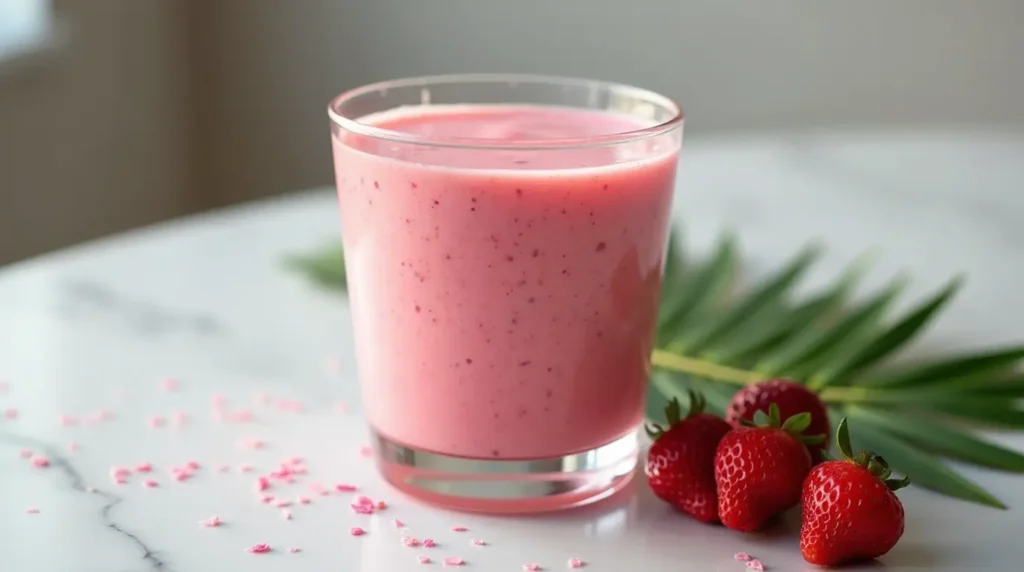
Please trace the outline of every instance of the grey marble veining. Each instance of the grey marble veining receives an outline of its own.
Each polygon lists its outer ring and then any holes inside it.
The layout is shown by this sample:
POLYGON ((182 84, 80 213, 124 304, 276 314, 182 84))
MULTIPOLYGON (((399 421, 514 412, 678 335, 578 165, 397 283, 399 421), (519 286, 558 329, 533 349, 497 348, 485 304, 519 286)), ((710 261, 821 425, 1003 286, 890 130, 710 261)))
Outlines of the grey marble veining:
POLYGON ((83 477, 74 466, 72 460, 50 445, 35 439, 8 432, 0 432, 0 441, 20 450, 28 449, 45 455, 52 467, 62 475, 70 488, 76 492, 97 496, 105 502, 99 510, 97 515, 98 525, 106 528, 123 538, 125 542, 134 545, 148 569, 159 571, 168 570, 167 565, 154 550, 135 534, 119 525, 113 518, 113 512, 124 499, 105 490, 87 485, 83 477))
MULTIPOLYGON (((774 570, 812 570, 798 556, 792 515, 765 534, 744 536, 684 519, 655 500, 642 485, 607 503, 580 511, 532 518, 503 518, 452 514, 415 504, 387 488, 358 451, 368 438, 360 416, 346 301, 281 269, 282 257, 339 239, 333 193, 325 189, 169 223, 0 269, 0 382, 0 457, 0 569, 4 572, 199 572, 229 570, 380 571, 427 570, 414 557, 465 557, 468 570, 519 570, 524 562, 539 562, 548 570, 563 569, 571 556, 586 560, 589 570, 743 570, 731 557, 738 550, 753 553, 774 570), (251 490, 255 473, 238 472, 244 462, 265 473, 289 456, 304 457, 311 473, 294 484, 276 484, 273 493, 290 499, 309 494, 312 504, 292 506, 293 521, 283 520, 280 508, 258 502, 251 490), (347 495, 310 495, 307 484, 357 483, 363 493, 390 503, 388 511, 370 518, 350 512, 347 495), (432 536, 442 545, 431 552, 403 547, 391 519, 403 519, 413 536, 432 536), (148 461, 156 467, 151 475, 133 474, 124 486, 111 482, 110 467, 148 461), (223 396, 230 411, 253 411, 252 422, 221 422, 211 413, 213 395, 223 396), (170 469, 194 459, 202 466, 188 482, 173 481, 170 469), (25 448, 50 458, 51 467, 39 470, 18 455, 25 448), (244 548, 263 541, 275 547, 270 555, 249 555, 244 548), (225 526, 211 530, 197 523, 216 513, 225 526), (164 391, 159 382, 169 375, 181 381, 180 390, 164 391), (252 437, 267 441, 259 451, 238 446, 252 437), (302 403, 302 413, 282 409, 276 400, 302 403), (358 524, 370 532, 362 538, 348 536, 348 528, 358 524), (450 531, 453 523, 471 527, 468 535, 450 531), (60 415, 73 415, 78 425, 61 425, 60 415), (469 537, 486 539, 487 547, 471 547, 469 537), (148 427, 153 415, 166 420, 164 427, 148 427), (7 408, 17 409, 17 420, 2 416, 7 408), (143 487, 145 477, 158 481, 156 489, 143 487), (112 419, 95 421, 104 409, 112 419)), ((691 252, 706 252, 724 228, 737 230, 749 277, 774 269, 808 240, 817 237, 828 251, 802 288, 807 292, 823 285, 865 250, 876 249, 876 264, 862 286, 865 294, 902 271, 913 277, 904 307, 960 272, 970 279, 957 301, 910 353, 915 355, 1024 341, 1017 308, 1024 307, 1024 265, 1018 262, 1024 231, 1024 136, 934 130, 926 133, 803 134, 687 143, 675 206, 691 252)), ((963 472, 1000 495, 1014 510, 1000 512, 961 503, 914 488, 900 492, 908 513, 907 535, 878 570, 998 570, 1017 561, 1012 545, 1024 523, 1024 488, 1019 477, 964 467, 963 472)), ((1024 439, 1017 433, 992 437, 1021 449, 1024 439)))

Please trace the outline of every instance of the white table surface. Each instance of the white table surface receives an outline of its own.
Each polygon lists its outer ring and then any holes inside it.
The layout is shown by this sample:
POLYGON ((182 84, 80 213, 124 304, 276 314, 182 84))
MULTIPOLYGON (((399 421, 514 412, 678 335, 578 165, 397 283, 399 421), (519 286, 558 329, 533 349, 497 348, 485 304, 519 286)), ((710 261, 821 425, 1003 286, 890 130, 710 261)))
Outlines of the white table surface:
MULTIPOLYGON (((461 556, 470 570, 517 571, 529 561, 557 571, 576 556, 598 571, 742 571, 732 554, 746 550, 774 570, 811 570, 798 555, 794 517, 767 533, 747 536, 690 521, 654 500, 640 479, 628 494, 588 509, 541 517, 499 518, 448 513, 416 504, 386 487, 358 451, 366 437, 359 414, 348 311, 344 298, 318 290, 280 266, 285 253, 302 252, 339 237, 332 193, 320 190, 194 217, 89 244, 0 270, 0 380, 0 410, 17 407, 18 419, 0 419, 0 570, 7 572, 76 572, 273 570, 394 572, 431 569, 416 563, 418 553, 434 557, 461 556), (313 496, 312 505, 293 507, 293 521, 281 519, 280 509, 257 502, 249 487, 256 477, 233 470, 244 461, 265 472, 295 454, 306 459, 310 474, 293 486, 267 491, 294 500, 311 481, 357 483, 367 495, 388 501, 390 509, 372 518, 351 513, 347 495, 313 496), (159 488, 144 488, 137 474, 124 487, 112 484, 109 468, 151 461, 159 488), (211 398, 223 393, 230 407, 254 410, 252 423, 226 423, 211 419, 211 398), (391 519, 404 520, 412 536, 435 538, 437 549, 404 548, 391 519), (104 423, 62 427, 60 414, 87 416, 106 409, 114 416, 104 423), (193 459, 203 466, 188 483, 172 482, 167 470, 193 459), (258 392, 303 403, 301 414, 261 404, 258 392), (190 417, 182 427, 148 428, 149 416, 172 416, 178 411, 190 417), (24 447, 45 454, 54 465, 38 470, 18 455, 24 447), (249 555, 244 548, 264 541, 275 549, 270 555, 249 555), (196 522, 215 514, 225 522, 221 528, 203 528, 196 522), (263 450, 240 449, 238 440, 265 439, 263 450), (170 375, 181 381, 178 391, 162 391, 160 381, 170 375), (347 533, 356 524, 370 531, 357 539, 347 533), (232 465, 229 474, 211 471, 219 462, 232 465), (464 534, 449 530, 456 523, 470 527, 464 534), (337 403, 348 403, 351 413, 336 411, 337 403), (473 537, 488 541, 484 547, 470 545, 473 537)), ((811 237, 823 239, 830 252, 807 283, 811 289, 867 248, 878 247, 878 263, 865 288, 905 269, 914 279, 909 294, 924 294, 957 271, 970 277, 957 302, 910 353, 1024 341, 1024 135, 975 131, 937 131, 908 133, 853 133, 694 142, 686 147, 676 208, 685 217, 692 250, 706 250, 721 227, 737 227, 753 275, 775 266, 811 237)), ((903 541, 874 570, 995 570, 1019 561, 1019 539, 1024 526, 1024 478, 964 468, 1013 508, 1002 512, 954 501, 914 488, 900 492, 909 516, 903 541)), ((1024 449, 1024 435, 1002 435, 995 439, 1024 449)))

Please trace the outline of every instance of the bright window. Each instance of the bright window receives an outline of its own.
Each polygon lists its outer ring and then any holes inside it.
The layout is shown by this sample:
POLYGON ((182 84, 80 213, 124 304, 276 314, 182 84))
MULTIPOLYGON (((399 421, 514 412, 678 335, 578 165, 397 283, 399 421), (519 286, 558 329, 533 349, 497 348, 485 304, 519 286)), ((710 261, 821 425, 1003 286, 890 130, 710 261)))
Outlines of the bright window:
POLYGON ((50 0, 0 0, 0 60, 21 53, 44 41, 51 30, 51 11, 50 0))

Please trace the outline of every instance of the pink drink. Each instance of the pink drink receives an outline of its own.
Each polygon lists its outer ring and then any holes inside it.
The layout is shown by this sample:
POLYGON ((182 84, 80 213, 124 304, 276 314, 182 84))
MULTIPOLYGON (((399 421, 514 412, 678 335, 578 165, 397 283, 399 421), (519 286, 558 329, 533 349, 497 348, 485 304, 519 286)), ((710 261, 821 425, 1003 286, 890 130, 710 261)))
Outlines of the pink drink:
POLYGON ((656 123, 596 110, 519 105, 430 105, 406 107, 360 117, 360 123, 399 134, 397 141, 336 129, 333 144, 359 371, 368 421, 380 438, 411 450, 461 458, 496 460, 537 460, 587 452, 634 435, 643 417, 643 405, 678 152, 678 140, 654 137, 626 144, 544 149, 544 141, 594 139, 652 127, 656 123), (408 144, 401 138, 422 139, 443 144, 408 144), (481 141, 484 150, 460 144, 469 140, 481 141))

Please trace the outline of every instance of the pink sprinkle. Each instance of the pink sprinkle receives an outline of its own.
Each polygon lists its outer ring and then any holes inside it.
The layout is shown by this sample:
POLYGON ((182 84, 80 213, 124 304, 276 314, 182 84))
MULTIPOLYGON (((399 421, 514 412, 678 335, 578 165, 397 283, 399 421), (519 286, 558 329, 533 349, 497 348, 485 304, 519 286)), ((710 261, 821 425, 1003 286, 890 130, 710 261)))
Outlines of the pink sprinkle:
POLYGON ((318 495, 325 496, 329 494, 329 492, 324 485, 318 482, 314 482, 307 485, 310 492, 318 495))
POLYGON ((465 532, 469 530, 467 527, 463 526, 454 526, 450 529, 455 532, 465 532))
POLYGON ((297 456, 293 456, 286 460, 286 463, 295 466, 303 464, 304 461, 302 457, 297 456))
POLYGON ((405 526, 403 522, 401 520, 397 519, 393 519, 393 523, 396 529, 397 528, 402 528, 405 526))
POLYGON ((423 555, 419 555, 416 560, 421 564, 427 564, 431 563, 431 559, 427 556, 423 555))
POLYGON ((31 464, 36 468, 44 468, 49 467, 50 461, 46 457, 40 456, 33 456, 30 460, 31 464))
POLYGON ((477 546, 485 546, 487 543, 483 540, 475 538, 471 539, 471 544, 477 546))
POLYGON ((147 424, 152 428, 156 428, 163 427, 166 422, 164 418, 159 416, 152 416, 148 419, 147 424))
POLYGON ((752 557, 748 554, 744 552, 739 552, 734 555, 734 558, 736 561, 747 562, 752 560, 752 557))
POLYGON ((571 558, 568 562, 568 567, 574 569, 583 567, 586 564, 578 558, 571 558))
POLYGON ((9 391, 10 387, 10 383, 6 381, 0 381, 0 393, 6 393, 9 391))
POLYGON ((289 521, 293 519, 292 514, 290 510, 286 509, 282 509, 281 514, 282 518, 289 521))
MULTIPOLYGON (((348 484, 336 484, 335 489, 339 492, 354 492, 359 489, 354 485, 348 484)), ((315 482, 311 487, 315 485, 320 486, 315 482)))
POLYGON ((373 507, 368 505, 360 505, 352 504, 351 507, 353 511, 358 514, 367 515, 373 515, 374 511, 373 507))
POLYGON ((260 502, 264 503, 265 504, 269 504, 273 502, 274 501, 274 497, 272 495, 264 494, 259 497, 260 502))
POLYGON ((6 419, 12 420, 17 419, 18 415, 18 410, 14 408, 8 408, 3 412, 6 419))
MULTIPOLYGON (((135 465, 135 471, 143 473, 148 473, 152 471, 152 464, 148 462, 143 462, 135 465)), ((127 471, 127 469, 124 470, 127 471)))
POLYGON ((72 415, 67 414, 63 414, 59 416, 59 424, 62 426, 74 426, 79 424, 78 418, 72 415))
POLYGON ((179 388, 179 381, 174 378, 168 377, 161 380, 160 385, 164 391, 173 391, 179 388))
POLYGON ((267 553, 271 551, 270 545, 265 543, 261 543, 252 546, 247 549, 248 552, 255 554, 260 554, 267 553))
POLYGON ((301 551, 301 548, 293 546, 294 547, 289 547, 288 550, 291 553, 297 553, 301 551))
POLYGON ((350 535, 355 536, 360 536, 365 535, 366 531, 360 527, 352 527, 350 530, 350 535))
POLYGON ((521 568, 526 572, 537 572, 542 570, 541 565, 534 563, 530 563, 528 564, 524 564, 521 568))
POLYGON ((287 507, 291 505, 291 501, 284 499, 280 499, 275 502, 275 506, 279 508, 287 507))
POLYGON ((201 468, 201 466, 198 462, 194 461, 187 461, 186 466, 189 470, 193 471, 197 470, 201 468))
POLYGON ((425 538, 422 543, 425 548, 431 548, 436 547, 436 542, 429 538, 425 538))
POLYGON ((149 480, 145 480, 143 484, 147 488, 154 488, 158 487, 158 483, 157 481, 152 479, 147 479, 149 480))
POLYGON ((74 452, 78 450, 80 444, 76 441, 71 441, 68 445, 68 449, 70 452, 74 452))
POLYGON ((445 566, 461 566, 465 564, 465 562, 462 558, 458 557, 445 557, 443 560, 445 566))
POLYGON ((205 527, 212 528, 219 527, 222 523, 221 519, 217 516, 212 516, 207 519, 199 522, 205 527))
POLYGON ((96 418, 100 421, 107 421, 111 420, 113 416, 109 411, 104 409, 99 411, 96 415, 96 418))
POLYGON ((38 508, 34 507, 29 507, 31 508, 26 509, 26 513, 29 514, 39 514, 40 510, 38 508))
POLYGON ((26 449, 22 449, 19 453, 19 456, 26 459, 32 457, 34 453, 30 450, 26 449))
POLYGON ((378 501, 376 504, 376 509, 379 510, 384 510, 388 508, 388 505, 383 501, 378 501))
POLYGON ((371 447, 365 445, 360 447, 359 452, 360 455, 365 458, 369 458, 373 456, 373 451, 371 447))
POLYGON ((401 542, 407 547, 417 547, 421 544, 419 540, 413 537, 405 536, 401 536, 401 542))
POLYGON ((253 469, 252 465, 249 463, 243 463, 239 465, 237 470, 242 473, 247 473, 252 471, 253 469))
POLYGON ((362 495, 358 495, 353 499, 352 504, 357 505, 364 506, 368 506, 372 507, 374 505, 373 501, 369 497, 362 495))
POLYGON ((277 408, 282 411, 287 411, 291 412, 300 413, 303 411, 303 406, 300 402, 289 400, 278 400, 277 404, 277 408))
POLYGON ((259 476, 254 486, 255 490, 261 492, 266 490, 270 487, 270 483, 267 477, 259 476))
POLYGON ((252 412, 248 410, 237 410, 229 413, 228 418, 229 420, 237 422, 248 422, 252 420, 254 416, 252 412))
POLYGON ((227 472, 231 469, 228 465, 224 464, 219 464, 214 468, 215 472, 219 473, 223 473, 227 472))
POLYGON ((239 441, 239 447, 245 449, 250 449, 252 450, 261 449, 265 446, 265 442, 263 440, 255 438, 244 438, 239 441))
POLYGON ((192 474, 187 471, 178 470, 173 473, 172 476, 173 479, 178 482, 183 482, 191 478, 192 474))
POLYGON ((763 564, 758 559, 753 559, 746 562, 746 567, 757 572, 763 572, 764 568, 763 564))
POLYGON ((183 412, 173 412, 172 415, 172 423, 176 426, 180 427, 186 424, 188 420, 188 416, 183 412))
POLYGON ((214 408, 218 408, 222 407, 227 403, 227 399, 224 395, 215 393, 211 397, 211 404, 214 408))
POLYGON ((127 484, 127 478, 123 476, 114 475, 112 478, 113 482, 118 485, 123 485, 127 484))
POLYGON ((299 496, 296 498, 296 502, 300 504, 306 505, 311 503, 311 499, 307 497, 303 496, 299 496))
POLYGON ((126 467, 115 466, 110 468, 110 473, 112 477, 124 477, 128 476, 131 472, 126 467))
POLYGON ((269 475, 273 478, 279 479, 283 479, 287 480, 290 476, 292 474, 292 470, 291 466, 285 463, 280 465, 277 471, 272 471, 269 475))

